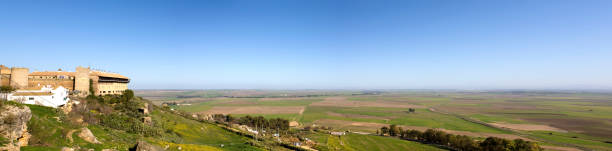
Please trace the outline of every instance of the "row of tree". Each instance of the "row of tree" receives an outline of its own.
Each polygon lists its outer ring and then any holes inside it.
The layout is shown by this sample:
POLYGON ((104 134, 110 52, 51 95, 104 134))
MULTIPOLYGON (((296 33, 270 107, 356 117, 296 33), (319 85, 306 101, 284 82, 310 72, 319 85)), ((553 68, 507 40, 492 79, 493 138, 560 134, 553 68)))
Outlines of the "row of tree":
POLYGON ((389 127, 385 126, 381 128, 378 132, 379 135, 386 135, 398 137, 404 139, 416 141, 441 145, 457 150, 466 151, 540 151, 542 150, 537 143, 523 140, 521 139, 509 140, 501 138, 493 137, 489 137, 482 141, 476 141, 472 138, 464 135, 459 135, 449 134, 443 131, 433 129, 429 129, 424 132, 416 130, 404 130, 400 127, 396 125, 390 125, 389 127))
POLYGON ((289 121, 285 119, 279 118, 277 118, 267 119, 262 116, 258 116, 254 117, 249 115, 243 117, 237 118, 231 115, 215 114, 211 117, 216 121, 222 123, 224 123, 230 125, 235 124, 246 125, 260 132, 265 131, 285 132, 285 131, 289 130, 289 121))

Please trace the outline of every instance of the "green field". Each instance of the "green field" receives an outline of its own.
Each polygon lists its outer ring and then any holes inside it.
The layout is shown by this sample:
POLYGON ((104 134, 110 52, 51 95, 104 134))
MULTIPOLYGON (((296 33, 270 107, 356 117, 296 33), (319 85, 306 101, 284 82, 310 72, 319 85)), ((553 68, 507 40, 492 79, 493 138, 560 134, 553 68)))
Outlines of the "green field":
MULTIPOLYGON (((542 141, 542 144, 554 146, 579 146, 585 148, 604 150, 612 150, 610 144, 604 141, 611 141, 612 135, 612 95, 604 93, 568 92, 507 92, 503 91, 497 92, 427 91, 388 91, 375 95, 362 95, 355 91, 346 91, 318 92, 322 94, 334 94, 329 96, 303 97, 278 97, 284 92, 268 91, 269 95, 263 90, 257 92, 254 98, 247 97, 252 91, 241 93, 236 90, 231 93, 238 93, 243 98, 221 97, 208 97, 204 102, 196 99, 177 99, 170 94, 167 98, 175 98, 174 101, 192 104, 188 106, 173 106, 177 109, 189 112, 202 112, 218 106, 228 106, 237 108, 249 106, 303 106, 305 109, 302 114, 297 113, 287 114, 263 114, 254 112, 247 115, 261 115, 268 118, 278 117, 297 121, 303 126, 309 126, 315 124, 322 126, 328 126, 341 130, 350 130, 374 133, 380 125, 391 124, 424 128, 438 128, 473 134, 493 135, 497 134, 521 136, 542 141), (516 129, 510 131, 473 122, 478 121, 485 123, 520 124, 557 128, 566 132, 553 132, 564 135, 542 135, 550 130, 528 130, 516 129), (414 113, 407 113, 410 104, 418 107, 414 113), (334 97, 337 100, 327 100, 334 97), (398 104, 396 106, 383 104, 398 104), (574 136, 578 138, 566 139, 574 136)), ((236 116, 244 116, 248 114, 236 114, 236 116)), ((203 92, 189 92, 190 93, 207 93, 203 92)), ((139 92, 145 94, 148 92, 139 92)))
POLYGON ((355 151, 359 150, 378 151, 402 150, 425 151, 437 151, 444 150, 436 147, 408 141, 401 140, 393 138, 378 136, 364 135, 354 134, 350 134, 342 136, 334 136, 326 134, 315 133, 308 136, 317 142, 321 142, 317 149, 324 151, 327 150, 338 150, 355 151))

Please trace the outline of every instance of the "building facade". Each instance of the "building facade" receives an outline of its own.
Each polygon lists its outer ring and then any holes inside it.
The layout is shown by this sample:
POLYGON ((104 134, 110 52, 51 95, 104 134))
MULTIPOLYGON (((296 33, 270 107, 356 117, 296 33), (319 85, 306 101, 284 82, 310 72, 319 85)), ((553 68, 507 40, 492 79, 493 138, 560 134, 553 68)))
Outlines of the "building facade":
POLYGON ((10 100, 15 101, 26 104, 33 104, 46 106, 53 107, 58 107, 63 105, 67 103, 70 99, 68 98, 69 94, 69 90, 61 86, 54 88, 50 86, 46 86, 39 89, 31 89, 33 90, 25 89, 21 89, 14 93, 8 94, 7 98, 10 100))
POLYGON ((19 68, 15 67, 9 68, 0 64, 0 86, 7 85, 17 88, 18 90, 29 89, 37 89, 39 90, 45 87, 57 88, 61 86, 73 94, 80 96, 87 96, 90 92, 90 88, 93 89, 94 95, 107 95, 122 94, 128 87, 130 80, 128 77, 118 74, 92 70, 89 68, 77 67, 75 72, 68 72, 60 70, 56 71, 32 72, 30 73, 28 68, 19 68))

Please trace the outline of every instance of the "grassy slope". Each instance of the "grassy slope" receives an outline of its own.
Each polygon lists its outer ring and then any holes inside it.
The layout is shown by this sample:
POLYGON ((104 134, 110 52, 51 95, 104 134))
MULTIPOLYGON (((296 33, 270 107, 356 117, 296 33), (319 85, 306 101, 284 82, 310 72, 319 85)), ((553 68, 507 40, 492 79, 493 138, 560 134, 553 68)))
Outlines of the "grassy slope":
POLYGON ((152 138, 143 138, 139 135, 133 134, 96 125, 87 126, 103 144, 91 144, 79 138, 77 131, 72 136, 74 141, 70 142, 66 136, 69 130, 78 130, 81 127, 61 122, 57 120, 58 114, 56 109, 35 105, 27 105, 33 112, 32 118, 28 124, 29 130, 32 135, 31 146, 22 147, 22 150, 59 150, 63 147, 79 146, 83 148, 91 148, 96 150, 107 149, 111 148, 121 150, 126 150, 134 145, 139 140, 145 140, 161 146, 169 145, 171 150, 175 150, 179 146, 185 149, 202 150, 262 150, 244 143, 249 139, 224 130, 214 125, 201 123, 168 113, 163 113, 156 110, 152 114, 155 120, 173 121, 167 125, 172 133, 164 133, 163 136, 152 138), (224 148, 218 147, 219 144, 225 144, 224 148))
MULTIPOLYGON (((202 123, 184 118, 176 115, 162 112, 156 109, 152 114, 153 119, 157 121, 162 121, 165 127, 172 130, 171 134, 165 135, 162 142, 156 142, 161 145, 165 145, 168 143, 179 143, 175 145, 180 147, 180 144, 191 144, 198 145, 217 146, 224 145, 223 150, 261 150, 246 144, 245 144, 249 139, 230 132, 214 125, 202 123)), ((183 148, 188 146, 186 145, 183 148)))

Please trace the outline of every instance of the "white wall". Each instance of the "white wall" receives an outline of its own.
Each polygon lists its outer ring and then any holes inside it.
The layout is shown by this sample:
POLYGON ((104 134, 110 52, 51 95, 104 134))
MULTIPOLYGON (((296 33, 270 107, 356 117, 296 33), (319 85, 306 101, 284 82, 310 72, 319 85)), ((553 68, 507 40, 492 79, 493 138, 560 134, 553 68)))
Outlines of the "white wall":
POLYGON ((68 90, 60 86, 54 90, 52 88, 48 87, 44 87, 40 90, 18 90, 14 93, 23 92, 50 92, 53 94, 52 95, 30 96, 13 96, 13 93, 8 95, 8 100, 20 102, 26 104, 34 104, 52 107, 57 107, 66 104, 67 101, 69 101, 68 94, 68 90))

